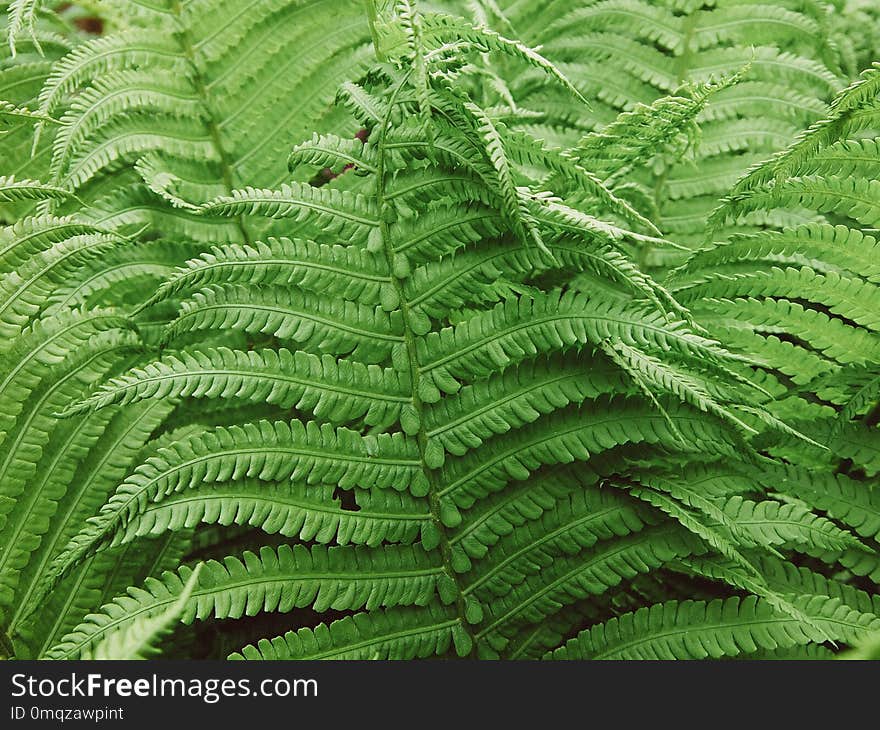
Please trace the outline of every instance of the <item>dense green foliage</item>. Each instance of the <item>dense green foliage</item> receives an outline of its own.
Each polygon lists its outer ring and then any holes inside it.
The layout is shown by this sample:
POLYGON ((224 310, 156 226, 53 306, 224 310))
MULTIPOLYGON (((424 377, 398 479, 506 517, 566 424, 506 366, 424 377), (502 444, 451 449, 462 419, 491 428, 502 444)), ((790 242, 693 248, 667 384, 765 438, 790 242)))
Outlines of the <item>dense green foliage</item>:
POLYGON ((5 4, 7 44, 0 52, 0 616, 4 654, 19 658, 181 657, 284 658, 819 658, 875 643, 880 627, 880 316, 880 66, 871 66, 876 13, 860 2, 704 0, 436 0, 164 0, 61 4, 16 0, 5 4))

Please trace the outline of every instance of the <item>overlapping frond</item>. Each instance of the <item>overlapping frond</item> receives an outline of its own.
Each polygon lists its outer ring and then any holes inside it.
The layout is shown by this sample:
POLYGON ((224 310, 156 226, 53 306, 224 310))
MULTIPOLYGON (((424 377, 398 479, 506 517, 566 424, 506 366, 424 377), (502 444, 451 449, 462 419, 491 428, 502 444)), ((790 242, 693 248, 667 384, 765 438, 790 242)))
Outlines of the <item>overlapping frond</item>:
MULTIPOLYGON (((542 112, 540 119, 522 121, 522 127, 571 150, 581 164, 652 217, 659 228, 672 240, 691 249, 702 243, 704 220, 717 201, 750 166, 786 146, 800 128, 823 117, 829 100, 844 84, 841 51, 818 4, 765 2, 681 3, 674 0, 593 0, 575 5, 556 2, 527 3, 510 0, 501 5, 519 32, 542 48, 590 102, 590 109, 574 109, 554 90, 531 76, 519 77, 510 90, 520 106, 542 112)), ((662 267, 684 259, 673 249, 653 247, 645 260, 662 267)))
MULTIPOLYGON (((713 216, 715 221, 741 227, 756 212, 805 210, 818 221, 756 233, 739 234, 696 252, 684 266, 672 273, 668 285, 716 335, 736 344, 737 350, 761 353, 763 371, 781 398, 776 412, 816 441, 828 445, 829 451, 809 454, 810 463, 833 469, 843 458, 851 462, 843 471, 844 476, 860 470, 872 478, 876 472, 876 395, 872 383, 878 367, 876 307, 879 301, 873 251, 876 245, 876 150, 878 69, 872 68, 833 101, 829 115, 804 132, 790 147, 743 177, 713 216)), ((794 453, 790 440, 777 446, 778 453, 794 453)))

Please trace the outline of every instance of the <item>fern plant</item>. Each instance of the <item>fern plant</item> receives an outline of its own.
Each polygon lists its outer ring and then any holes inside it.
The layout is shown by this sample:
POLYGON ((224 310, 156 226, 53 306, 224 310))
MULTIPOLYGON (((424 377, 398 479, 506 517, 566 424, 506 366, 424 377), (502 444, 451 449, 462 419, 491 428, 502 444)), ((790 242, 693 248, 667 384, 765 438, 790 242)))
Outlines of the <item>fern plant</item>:
MULTIPOLYGON (((4 628, 13 637, 34 605, 34 591, 42 571, 87 518, 97 510, 174 408, 163 402, 118 416, 109 410, 79 424, 57 415, 86 393, 97 380, 137 362, 150 338, 150 322, 133 323, 126 315, 181 264, 207 247, 201 241, 244 241, 244 220, 213 222, 180 211, 148 188, 138 170, 147 170, 151 152, 176 172, 207 182, 207 195, 230 190, 236 173, 224 162, 227 149, 248 158, 272 183, 284 168, 283 155, 266 143, 274 136, 258 125, 285 123, 249 102, 253 79, 262 79, 262 100, 271 102, 270 87, 286 84, 280 95, 296 94, 313 100, 301 108, 316 125, 332 99, 335 81, 325 73, 356 74, 369 39, 368 22, 359 4, 324 3, 317 6, 266 4, 250 14, 249 36, 265 52, 262 57, 235 37, 212 45, 191 34, 190 19, 202 13, 234 25, 218 5, 114 3, 114 33, 87 40, 53 14, 38 14, 34 30, 15 37, 16 54, 4 71, 3 99, 8 100, 15 124, 4 137, 3 210, 10 226, 3 231, 2 398, 10 418, 4 421, 0 482, 3 486, 5 524, 2 543, 4 628), (328 68, 315 59, 310 73, 274 77, 282 46, 259 42, 270 31, 305 50, 320 46, 334 61, 328 68), (343 22, 335 44, 322 40, 327 23, 343 22), (213 112, 219 98, 229 105, 222 119, 213 112), (43 478, 25 498, 25 488, 36 473, 43 478), (236 124, 246 127, 247 137, 235 136, 236 124), (224 94, 209 93, 220 85, 224 94)), ((40 605, 40 620, 31 632, 42 644, 15 652, 20 656, 41 653, 81 618, 127 586, 179 562, 190 540, 187 532, 132 551, 122 550, 83 565, 64 594, 55 593, 40 605)), ((219 29, 198 26, 207 40, 219 29)))
MULTIPOLYGON (((591 102, 590 110, 574 110, 564 98, 533 75, 520 75, 510 91, 527 116, 520 121, 526 129, 570 149, 586 168, 593 170, 592 141, 623 111, 635 112, 670 94, 698 102, 689 118, 653 128, 650 155, 644 164, 628 168, 622 160, 604 172, 606 181, 650 216, 672 241, 691 249, 703 241, 705 220, 719 199, 748 168, 786 146, 803 127, 822 118, 832 96, 846 84, 850 54, 842 51, 840 40, 846 36, 835 27, 834 3, 797 0, 764 3, 751 0, 596 0, 585 2, 509 0, 500 4, 505 16, 529 42, 539 43, 591 102), (710 80, 742 73, 742 81, 716 90, 710 104, 702 100, 701 86, 710 80)), ((681 251, 670 247, 643 250, 639 259, 647 266, 673 266, 686 258, 681 251)), ((764 224, 762 216, 753 216, 750 223, 758 229, 764 224)))
MULTIPOLYGON (((765 353, 713 319, 713 307, 694 296, 686 272, 714 254, 701 251, 664 286, 638 266, 632 253, 672 248, 624 178, 653 154, 665 131, 740 88, 738 47, 728 75, 625 112, 570 152, 536 136, 546 127, 525 124, 534 98, 509 80, 540 73, 549 98, 564 94, 572 120, 589 118, 582 69, 558 65, 515 38, 518 18, 494 2, 467 3, 474 20, 417 3, 258 2, 243 16, 235 3, 121 3, 113 15, 118 32, 85 42, 54 64, 34 104, 35 144, 52 152, 44 172, 5 180, 6 197, 20 201, 4 234, 0 367, 1 607, 7 654, 59 658, 151 655, 171 625, 180 624, 165 655, 247 658, 583 658, 822 657, 838 644, 860 645, 880 629, 880 609, 870 579, 880 527, 872 494, 856 474, 833 474, 823 435, 802 419, 765 353)), ((789 153, 740 184, 729 206, 782 175, 789 153)), ((867 104, 868 85, 839 99, 815 135, 838 129, 853 97, 867 104)), ((777 53, 796 69, 819 67, 777 53)))
MULTIPOLYGON (((830 115, 806 131, 787 150, 746 174, 714 216, 714 222, 739 221, 753 211, 808 210, 810 222, 757 234, 741 234, 697 252, 686 265, 672 274, 668 285, 711 331, 739 350, 744 349, 761 357, 765 385, 777 398, 769 406, 774 413, 829 449, 804 451, 799 444, 784 441, 773 448, 775 454, 837 476, 829 485, 827 498, 843 495, 870 510, 876 502, 878 422, 877 287, 874 258, 878 218, 877 171, 878 91, 879 68, 875 65, 832 103, 830 115)), ((880 574, 875 560, 850 555, 851 569, 876 581, 880 574)), ((876 537, 869 520, 860 527, 868 537, 876 537)))
MULTIPOLYGON (((2 135, 4 191, 0 195, 0 221, 4 224, 12 223, 27 209, 5 185, 7 178, 46 180, 51 152, 51 140, 57 127, 53 120, 36 112, 39 92, 51 71, 53 63, 68 53, 83 39, 74 26, 57 14, 42 16, 34 23, 32 35, 16 44, 16 53, 4 42, 0 48, 0 133, 2 135), (33 150, 33 124, 41 119, 47 126, 45 142, 33 150)), ((7 4, 0 2, 0 28, 4 40, 11 32, 7 4)))
POLYGON ((836 26, 835 35, 841 48, 847 69, 853 75, 870 66, 875 59, 875 52, 873 41, 880 23, 880 12, 874 3, 867 0, 847 0, 831 18, 836 26))

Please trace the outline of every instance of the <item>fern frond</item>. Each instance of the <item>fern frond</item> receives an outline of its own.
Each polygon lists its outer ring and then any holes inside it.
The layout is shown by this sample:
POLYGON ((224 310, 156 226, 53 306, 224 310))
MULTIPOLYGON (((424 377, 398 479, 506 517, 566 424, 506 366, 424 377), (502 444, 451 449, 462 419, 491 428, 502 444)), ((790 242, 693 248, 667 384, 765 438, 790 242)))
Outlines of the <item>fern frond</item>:
POLYGON ((641 573, 647 572, 673 560, 702 550, 695 538, 691 539, 684 533, 664 527, 640 531, 620 539, 600 542, 595 549, 585 555, 557 560, 538 576, 527 579, 504 597, 494 603, 484 625, 478 634, 478 638, 484 638, 495 651, 503 649, 509 640, 503 635, 512 626, 538 622, 556 612, 573 599, 600 594, 641 573))
POLYGON ((214 350, 182 352, 108 382, 85 402, 65 412, 68 417, 113 404, 125 404, 148 398, 235 398, 255 403, 265 402, 287 409, 293 408, 336 423, 342 423, 363 417, 367 425, 388 427, 399 419, 401 406, 409 400, 399 375, 392 370, 334 358, 328 355, 321 357, 300 351, 278 350, 254 350, 246 352, 222 348, 214 350))
POLYGON ((8 11, 7 37, 11 53, 14 59, 16 52, 16 44, 19 36, 26 31, 39 51, 40 47, 36 35, 36 16, 41 7, 41 0, 10 0, 8 11))
POLYGON ((400 318, 377 307, 367 307, 351 301, 330 301, 306 292, 292 296, 288 289, 279 287, 257 289, 240 285, 208 287, 181 303, 179 316, 164 330, 163 341, 170 342, 190 332, 231 329, 251 333, 269 334, 281 340, 295 342, 305 349, 349 355, 366 362, 382 361, 404 345, 400 318))
POLYGON ((493 122, 479 106, 467 101, 464 106, 473 115, 477 128, 481 134, 496 174, 500 195, 504 202, 504 212, 523 244, 535 243, 545 254, 551 255, 533 222, 523 199, 523 191, 516 185, 510 163, 507 157, 503 142, 493 122))
POLYGON ((624 390, 625 384, 617 372, 596 361, 589 369, 562 359, 552 359, 545 362, 528 363, 477 384, 466 386, 453 397, 444 399, 431 409, 426 425, 426 434, 429 440, 436 439, 450 454, 463 455, 468 449, 477 448, 493 435, 503 433, 535 421, 542 415, 575 403, 624 390))
POLYGON ((157 616, 150 618, 138 617, 132 624, 105 636, 100 643, 82 654, 82 659, 115 660, 147 659, 160 652, 155 645, 165 635, 171 632, 173 625, 178 619, 191 595, 199 576, 202 565, 200 564, 194 569, 175 604, 157 616))
POLYGON ((241 479, 212 485, 193 494, 187 492, 171 495, 154 504, 147 505, 113 540, 118 544, 127 544, 140 538, 207 524, 253 526, 268 534, 275 534, 325 544, 378 546, 383 543, 398 543, 411 544, 419 535, 429 533, 430 513, 403 493, 386 491, 375 494, 356 492, 357 509, 344 509, 339 501, 332 496, 333 487, 290 485, 263 482, 253 479, 241 479))
POLYGON ((504 488, 511 480, 525 480, 542 465, 561 464, 583 461, 614 447, 626 444, 662 445, 675 450, 693 451, 699 448, 717 453, 732 453, 736 448, 736 438, 719 424, 697 416, 690 409, 682 408, 666 399, 663 403, 665 414, 658 413, 640 399, 606 400, 553 414, 517 431, 513 435, 500 437, 490 444, 483 455, 466 455, 450 461, 447 473, 447 483, 441 491, 441 496, 449 496, 462 507, 470 507, 475 501, 504 488))
POLYGON ((205 215, 237 216, 245 214, 265 216, 271 218, 289 218, 298 223, 307 223, 315 230, 336 238, 361 240, 379 225, 375 211, 367 198, 351 193, 330 188, 315 188, 307 184, 289 183, 276 190, 263 190, 251 188, 235 191, 229 196, 223 196, 200 206, 198 212, 205 215))
POLYGON ((307 166, 311 168, 336 168, 350 166, 364 173, 375 173, 377 160, 375 151, 371 147, 357 139, 343 139, 335 135, 322 135, 314 134, 311 140, 295 146, 288 157, 288 167, 292 172, 301 166, 307 166))
POLYGON ((334 429, 328 424, 264 421, 259 423, 205 431, 161 449, 135 470, 118 488, 99 513, 70 543, 47 574, 46 585, 56 580, 96 547, 109 541, 135 517, 164 497, 190 489, 202 482, 217 483, 248 477, 270 482, 305 480, 309 484, 331 483, 346 489, 392 488, 401 491, 408 489, 416 496, 424 496, 425 476, 419 470, 415 444, 398 434, 364 436, 344 428, 334 429))
POLYGON ((71 193, 64 189, 59 187, 45 184, 39 181, 23 179, 16 180, 14 176, 0 176, 0 202, 13 202, 27 200, 65 199, 71 197, 71 193))
POLYGON ((423 22, 425 31, 441 39, 451 36, 458 40, 472 44, 480 52, 496 52, 511 55, 555 78, 567 91, 584 104, 588 103, 581 93, 566 77, 560 69, 534 49, 519 41, 506 38, 487 28, 473 26, 466 22, 448 15, 436 14, 425 14, 423 22))
POLYGON ((264 639, 228 657, 233 660, 267 660, 272 661, 298 659, 371 660, 403 660, 445 655, 453 645, 457 648, 464 645, 466 641, 457 618, 453 613, 440 607, 429 606, 427 610, 394 609, 355 614, 327 624, 321 624, 313 629, 304 628, 270 639, 264 639))
MULTIPOLYGON (((427 554, 408 548, 389 547, 376 551, 346 547, 328 548, 281 545, 276 551, 265 547, 259 554, 246 553, 240 558, 231 557, 205 563, 180 614, 180 622, 190 623, 198 617, 237 618, 262 612, 287 612, 298 607, 312 606, 317 610, 338 610, 416 605, 426 605, 433 597, 439 570, 427 554), (361 574, 354 580, 348 574, 361 574)), ((101 613, 93 614, 46 654, 46 658, 78 657, 104 639, 109 633, 129 624, 139 615, 153 616, 176 604, 193 572, 190 568, 181 568, 177 573, 164 573, 161 579, 148 579, 143 589, 136 589, 104 606, 101 613)))
MULTIPOLYGON (((135 406, 127 412, 114 414, 101 432, 97 442, 85 456, 79 455, 73 480, 77 488, 67 488, 61 498, 57 500, 57 508, 47 530, 25 569, 26 579, 16 597, 17 608, 8 621, 11 634, 30 634, 32 627, 28 617, 42 605, 34 600, 37 590, 37 585, 51 561, 80 529, 84 521, 97 511, 111 493, 117 482, 125 477, 138 452, 149 439, 151 434, 164 420, 173 407, 168 401, 135 406)), ((82 599, 77 590, 71 595, 59 600, 58 613, 75 622, 87 611, 101 604, 72 606, 82 599)), ((98 563, 82 570, 83 574, 93 572, 100 587, 91 586, 86 592, 91 594, 105 590, 105 575, 100 568, 109 561, 105 554, 92 561, 98 563)), ((47 611, 41 619, 57 626, 57 615, 47 611)), ((49 640, 53 633, 34 629, 33 633, 41 640, 49 640)), ((119 579, 124 582, 133 579, 124 574, 119 579)), ((143 556, 148 557, 152 552, 144 549, 143 556)), ((180 543, 179 534, 172 536, 180 543)), ((127 584, 115 589, 123 591, 127 584)))
POLYGON ((189 261, 177 274, 162 285, 143 307, 148 306, 183 292, 197 290, 211 284, 222 283, 226 284, 298 286, 315 292, 331 289, 342 292, 343 299, 369 304, 384 303, 388 310, 396 306, 390 276, 382 270, 376 256, 353 247, 332 246, 299 239, 269 239, 268 243, 258 243, 251 246, 232 245, 215 248, 200 258, 189 261))
MULTIPOLYGON (((689 601, 660 604, 616 618, 583 632, 552 653, 552 657, 558 659, 621 659, 628 658, 651 659, 676 659, 692 657, 722 657, 795 646, 823 640, 817 633, 793 619, 780 615, 766 602, 753 596, 744 599, 734 598, 709 602, 689 601)), ((809 597, 795 600, 795 604, 831 635, 844 642, 854 643, 871 631, 876 630, 877 619, 869 614, 862 614, 826 597, 809 597)))

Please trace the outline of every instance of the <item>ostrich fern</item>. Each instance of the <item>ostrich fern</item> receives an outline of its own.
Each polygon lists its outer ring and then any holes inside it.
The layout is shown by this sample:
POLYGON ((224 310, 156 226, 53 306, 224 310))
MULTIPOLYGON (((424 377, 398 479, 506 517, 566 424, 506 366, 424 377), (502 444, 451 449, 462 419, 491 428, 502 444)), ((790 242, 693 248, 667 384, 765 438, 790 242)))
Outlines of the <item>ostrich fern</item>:
MULTIPOLYGON (((54 121, 36 112, 39 93, 51 70, 53 63, 71 51, 81 40, 74 28, 55 14, 42 17, 34 24, 32 36, 17 43, 17 52, 14 58, 7 43, 0 44, 0 134, 3 153, 3 177, 46 180, 51 152, 51 141, 57 126, 54 121), (33 122, 41 119, 45 122, 47 129, 44 143, 33 150, 33 122)), ((28 209, 16 200, 11 193, 5 192, 0 195, 0 221, 5 225, 14 221, 28 209)), ((0 28, 5 39, 10 31, 5 4, 0 2, 0 28)))
MULTIPOLYGON (((738 350, 756 354, 763 362, 764 384, 777 398, 769 406, 777 416, 829 447, 827 451, 806 450, 788 440, 774 447, 775 454, 825 473, 838 472, 823 490, 829 514, 845 514, 844 502, 857 501, 870 510, 877 509, 876 478, 880 470, 877 407, 880 385, 878 363, 876 240, 880 211, 877 189, 880 69, 875 65, 832 103, 829 115, 804 133, 789 148, 745 175, 712 218, 716 225, 736 223, 754 211, 805 210, 810 222, 760 233, 737 234, 697 252, 685 265, 671 274, 668 285, 714 334, 738 350)), ((846 562, 857 574, 880 578, 880 568, 874 559, 853 555, 846 562)), ((873 521, 856 517, 863 535, 875 538, 873 521)))
MULTIPOLYGON (((631 176, 667 132, 742 90, 740 36, 725 36, 727 62, 691 88, 605 112, 604 130, 565 152, 533 113, 534 73, 541 76, 549 111, 567 104, 575 129, 592 130, 583 69, 567 63, 561 39, 558 66, 514 37, 523 20, 503 3, 467 3, 475 22, 460 18, 454 3, 257 2, 243 15, 235 2, 118 3, 112 34, 84 41, 44 72, 41 90, 8 100, 35 128, 33 144, 50 157, 43 168, 4 170, 0 194, 17 201, 0 239, 0 515, 0 608, 9 654, 53 658, 150 656, 173 625, 181 624, 165 654, 279 658, 826 656, 832 643, 857 645, 880 627, 877 600, 855 576, 875 576, 880 513, 860 474, 833 474, 825 436, 799 415, 762 347, 751 348, 690 291, 687 270, 716 249, 701 251, 664 286, 637 265, 634 253, 675 248, 645 209, 631 176), (223 639, 208 644, 195 623, 215 627, 223 639)), ((838 79, 816 62, 788 56, 785 50, 761 51, 753 66, 771 57, 816 78, 834 89, 838 79)), ((781 178, 756 171, 729 200, 758 209, 744 194, 781 178)), ((782 13, 789 25, 820 23, 819 3, 782 13)), ((838 129, 852 104, 839 100, 815 135, 838 129)), ((12 34, 19 60, 31 42, 26 24, 12 34)), ((862 392, 847 418, 861 414, 872 396, 862 392)), ((790 175, 795 152, 772 162, 790 175)), ((819 55, 833 67, 836 50, 830 42, 819 55)), ((868 87, 849 92, 867 105, 868 87)))
MULTIPOLYGON (((506 16, 528 42, 539 43, 591 102, 590 111, 574 110, 561 95, 534 76, 520 76, 510 90, 522 109, 534 113, 534 118, 521 120, 526 129, 570 148, 588 169, 593 169, 588 147, 582 145, 601 132, 622 111, 634 111, 669 94, 688 95, 688 88, 727 75, 745 72, 742 81, 719 90, 709 104, 700 104, 690 119, 699 123, 699 141, 678 125, 667 128, 665 136, 658 132, 646 163, 629 171, 621 165, 607 172, 609 184, 643 208, 671 240, 691 249, 702 241, 706 216, 746 169, 786 146, 803 127, 823 117, 829 99, 847 83, 844 55, 833 28, 832 3, 796 0, 757 2, 750 0, 597 0, 572 4, 563 0, 507 0, 501 4, 506 16)), ((640 258, 650 266, 668 266, 684 260, 680 250, 661 248, 645 251, 640 258)), ((764 217, 755 215, 750 222, 756 229, 764 225, 764 217)))

